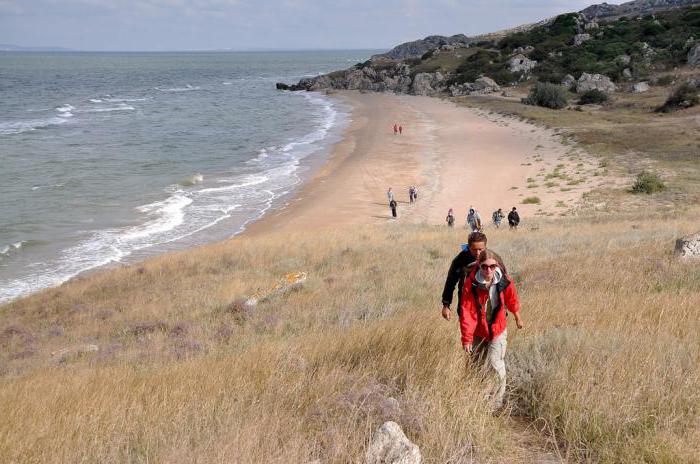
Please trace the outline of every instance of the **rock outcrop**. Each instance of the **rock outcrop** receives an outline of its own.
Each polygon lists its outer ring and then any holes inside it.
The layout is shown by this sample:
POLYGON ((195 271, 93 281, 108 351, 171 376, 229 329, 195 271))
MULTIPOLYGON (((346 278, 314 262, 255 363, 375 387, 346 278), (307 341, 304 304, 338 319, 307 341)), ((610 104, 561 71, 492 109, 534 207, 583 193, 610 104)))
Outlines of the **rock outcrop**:
POLYGON ((450 94, 455 97, 469 95, 482 95, 496 92, 500 92, 501 88, 493 79, 484 76, 477 79, 472 83, 456 84, 449 87, 450 94))
POLYGON ((435 73, 420 73, 416 74, 411 85, 411 93, 415 95, 422 95, 426 96, 433 95, 445 89, 444 83, 444 76, 438 72, 435 73))
POLYGON ((675 249, 675 254, 680 257, 685 259, 696 258, 700 257, 700 232, 695 234, 688 235, 676 240, 675 249))
POLYGON ((640 83, 635 83, 632 87, 632 91, 635 93, 641 93, 646 92, 649 90, 649 86, 647 82, 638 82, 640 83))
POLYGON ((420 464, 421 460, 421 455, 418 446, 414 444, 407 438, 398 424, 391 421, 384 423, 373 437, 369 447, 366 452, 365 459, 365 464, 420 464))
POLYGON ((617 89, 616 86, 609 77, 599 74, 595 74, 583 73, 579 78, 576 85, 576 90, 579 94, 587 91, 596 89, 608 93, 613 92, 617 89))
MULTIPOLYGON (((315 91, 327 89, 365 90, 369 91, 382 92, 390 91, 398 93, 410 93, 414 80, 411 76, 409 65, 401 63, 391 63, 378 69, 372 66, 354 67, 348 69, 310 78, 303 78, 296 84, 289 85, 282 83, 276 83, 277 89, 282 90, 298 91, 300 90, 315 91)), ((423 75, 420 79, 419 88, 428 93, 420 94, 430 94, 430 90, 426 87, 426 83, 431 87, 445 78, 434 73, 430 79, 423 75)))
POLYGON ((700 43, 698 43, 688 51, 687 59, 688 65, 692 67, 696 67, 700 66, 700 43))
POLYGON ((525 73, 529 73, 537 64, 537 60, 532 60, 528 58, 522 54, 517 54, 511 58, 508 62, 509 71, 512 73, 520 72, 525 73))
POLYGON ((423 39, 403 43, 393 48, 389 51, 385 53, 372 56, 371 60, 373 61, 377 59, 386 58, 394 60, 403 60, 409 58, 418 58, 430 50, 442 47, 446 45, 451 46, 468 46, 474 40, 462 34, 458 34, 451 36, 445 36, 435 35, 426 37, 423 39))
POLYGON ((578 46, 582 44, 587 41, 591 40, 591 35, 587 33, 579 33, 581 34, 576 34, 574 37, 574 46, 578 46))
POLYGON ((587 19, 602 18, 612 19, 624 16, 641 16, 700 3, 698 0, 636 0, 617 5, 603 3, 590 6, 580 11, 587 19))
POLYGON ((615 60, 624 65, 629 65, 631 61, 631 56, 627 54, 622 54, 624 55, 619 55, 615 60))
POLYGON ((562 80, 562 85, 568 90, 572 89, 576 84, 576 80, 574 76, 567 74, 562 80))

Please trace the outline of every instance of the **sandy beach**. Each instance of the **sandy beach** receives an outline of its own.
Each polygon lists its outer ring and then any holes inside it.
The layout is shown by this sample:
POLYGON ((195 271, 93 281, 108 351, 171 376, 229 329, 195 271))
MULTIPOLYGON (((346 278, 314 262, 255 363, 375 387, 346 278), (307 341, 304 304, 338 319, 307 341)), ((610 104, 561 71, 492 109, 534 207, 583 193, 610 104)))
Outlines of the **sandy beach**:
POLYGON ((590 182, 580 181, 572 186, 545 181, 545 176, 557 168, 566 175, 596 168, 593 161, 560 142, 561 138, 549 130, 525 122, 456 105, 452 102, 429 97, 353 92, 337 92, 331 97, 341 99, 352 107, 351 122, 342 140, 333 147, 329 160, 301 189, 287 207, 270 213, 249 227, 246 233, 255 234, 283 230, 309 230, 393 221, 387 202, 387 190, 391 186, 398 204, 398 222, 444 224, 448 208, 453 208, 459 227, 463 226, 470 206, 474 206, 488 225, 493 211, 501 207, 506 214, 515 205, 524 221, 536 215, 560 213, 574 206, 590 182), (419 196, 417 203, 409 204, 408 189, 411 184, 418 186, 419 196), (537 196, 540 204, 522 204, 523 198, 537 196), (395 135, 392 130, 395 122, 403 127, 403 134, 395 135))

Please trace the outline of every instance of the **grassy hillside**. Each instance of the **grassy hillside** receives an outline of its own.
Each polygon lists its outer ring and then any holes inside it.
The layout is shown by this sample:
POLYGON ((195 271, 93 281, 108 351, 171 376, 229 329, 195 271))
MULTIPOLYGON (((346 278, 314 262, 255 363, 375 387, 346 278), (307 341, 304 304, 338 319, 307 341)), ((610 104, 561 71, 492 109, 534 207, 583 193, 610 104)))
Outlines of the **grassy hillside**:
POLYGON ((265 238, 242 238, 196 250, 154 258, 140 265, 96 274, 0 307, 0 462, 305 462, 317 458, 324 462, 359 462, 372 433, 385 419, 395 419, 421 448, 426 462, 530 462, 550 443, 568 462, 698 462, 700 437, 700 344, 699 333, 700 275, 695 264, 678 263, 670 254, 674 238, 697 227, 699 213, 693 210, 680 218, 675 215, 573 219, 527 224, 518 232, 488 230, 491 245, 506 258, 523 300, 524 330, 511 329, 508 358, 510 412, 521 420, 491 416, 483 398, 481 380, 465 366, 455 321, 446 322, 439 317, 439 302, 445 271, 465 237, 465 230, 396 224, 352 231, 265 238), (294 271, 308 271, 308 282, 301 290, 284 294, 247 311, 235 300, 294 271), (88 343, 98 345, 100 351, 53 357, 51 352, 88 343), (521 423, 527 424, 531 435, 523 436, 521 423))

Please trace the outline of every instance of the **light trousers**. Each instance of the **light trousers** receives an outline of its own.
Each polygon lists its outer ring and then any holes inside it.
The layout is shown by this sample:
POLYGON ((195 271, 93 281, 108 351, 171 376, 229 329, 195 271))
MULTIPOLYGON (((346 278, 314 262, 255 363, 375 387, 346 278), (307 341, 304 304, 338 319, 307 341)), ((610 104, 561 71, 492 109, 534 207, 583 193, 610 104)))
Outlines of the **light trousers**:
POLYGON ((498 409, 503 405, 506 389, 506 372, 505 357, 507 345, 507 329, 491 341, 475 336, 473 342, 472 358, 485 368, 486 373, 492 377, 494 381, 487 395, 494 409, 498 409))

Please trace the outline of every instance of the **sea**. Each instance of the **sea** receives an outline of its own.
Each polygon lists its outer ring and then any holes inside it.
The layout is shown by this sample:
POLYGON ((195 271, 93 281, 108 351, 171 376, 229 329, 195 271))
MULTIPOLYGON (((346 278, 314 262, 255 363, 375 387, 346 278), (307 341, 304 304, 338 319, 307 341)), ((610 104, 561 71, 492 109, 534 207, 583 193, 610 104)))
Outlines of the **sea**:
POLYGON ((153 255, 226 239, 242 232, 246 225, 273 209, 284 207, 299 186, 320 166, 350 120, 349 107, 320 93, 277 91, 275 82, 295 83, 300 78, 342 69, 366 60, 378 50, 340 51, 144 53, 0 53, 0 303, 46 288, 55 286, 77 275, 105 266, 127 264, 153 255))

